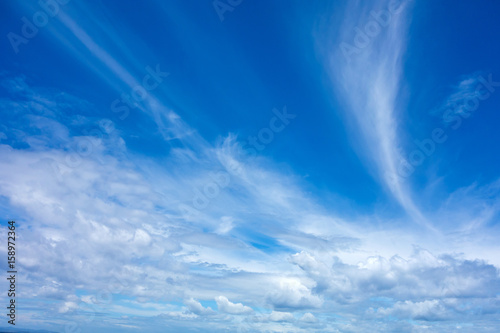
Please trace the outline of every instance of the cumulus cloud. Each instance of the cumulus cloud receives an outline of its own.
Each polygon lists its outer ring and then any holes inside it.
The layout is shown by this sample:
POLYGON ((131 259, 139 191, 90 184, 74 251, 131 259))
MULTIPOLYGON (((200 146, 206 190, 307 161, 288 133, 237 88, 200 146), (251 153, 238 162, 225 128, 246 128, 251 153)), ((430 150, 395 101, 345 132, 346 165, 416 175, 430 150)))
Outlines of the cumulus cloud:
POLYGON ((279 322, 290 322, 294 320, 292 313, 286 312, 273 311, 268 317, 270 321, 279 322))
POLYGON ((451 255, 436 256, 424 249, 416 248, 412 256, 406 259, 396 255, 390 258, 375 256, 369 257, 356 265, 343 264, 339 259, 332 266, 328 266, 319 259, 307 253, 300 253, 293 255, 291 261, 296 264, 324 290, 324 292, 340 302, 358 302, 376 295, 397 299, 402 297, 415 298, 443 299, 448 298, 462 298, 475 296, 480 297, 493 298, 500 289, 500 280, 498 269, 494 266, 478 260, 473 261, 461 259, 451 255))
POLYGON ((352 138, 357 150, 371 170, 375 166, 375 176, 381 181, 414 221, 430 227, 424 216, 413 200, 411 190, 397 178, 398 168, 402 159, 400 136, 398 125, 404 103, 398 96, 403 84, 403 57, 405 52, 408 22, 407 18, 408 10, 411 5, 409 1, 388 1, 383 0, 362 4, 358 2, 350 2, 345 10, 346 16, 340 29, 334 31, 338 36, 329 36, 327 41, 323 33, 317 43, 323 45, 324 65, 330 74, 334 91, 344 105, 345 116, 354 127, 353 133, 361 134, 352 138), (385 24, 374 18, 374 13, 385 12, 385 24), (338 42, 333 45, 328 41, 332 39, 338 42), (346 49, 347 44, 353 45, 346 49))
POLYGON ((250 307, 246 306, 241 303, 233 303, 229 301, 226 297, 222 296, 219 296, 215 298, 218 308, 219 311, 224 313, 240 315, 253 313, 253 309, 250 307))
POLYGON ((398 302, 391 308, 380 308, 376 310, 376 315, 383 317, 392 316, 398 317, 404 319, 408 319, 430 321, 443 320, 449 317, 446 307, 438 300, 427 300, 420 302, 414 302, 410 301, 398 302))
POLYGON ((300 321, 307 323, 317 323, 318 321, 318 319, 311 313, 305 313, 300 319, 300 321))
POLYGON ((279 278, 276 283, 276 290, 271 293, 268 297, 268 301, 277 309, 288 309, 292 308, 296 309, 313 308, 321 307, 323 300, 318 295, 314 295, 309 287, 303 284, 303 282, 296 278, 279 278))
POLYGON ((74 302, 64 302, 59 308, 59 313, 66 313, 66 312, 74 310, 78 308, 78 304, 74 302))
POLYGON ((194 299, 193 298, 186 300, 184 303, 192 313, 202 316, 215 314, 217 312, 213 311, 210 307, 203 307, 201 303, 194 299))

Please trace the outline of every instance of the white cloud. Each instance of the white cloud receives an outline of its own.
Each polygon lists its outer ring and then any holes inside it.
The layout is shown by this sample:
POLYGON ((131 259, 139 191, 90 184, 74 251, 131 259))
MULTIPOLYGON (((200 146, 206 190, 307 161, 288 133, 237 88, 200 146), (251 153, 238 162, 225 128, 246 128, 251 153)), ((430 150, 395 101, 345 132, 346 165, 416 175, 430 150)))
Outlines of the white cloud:
POLYGON ((210 307, 204 308, 201 303, 192 298, 187 300, 184 303, 192 313, 202 316, 205 315, 212 315, 216 313, 217 312, 213 311, 210 307))
POLYGON ((276 288, 268 297, 269 302, 276 308, 281 309, 287 309, 292 308, 296 309, 311 308, 318 308, 323 304, 323 300, 318 295, 313 295, 311 290, 308 286, 304 285, 302 281, 296 278, 278 278, 276 282, 275 281, 276 288))
POLYGON ((137 229, 134 234, 134 242, 139 246, 148 246, 151 241, 151 238, 148 233, 143 230, 139 229, 137 229))
POLYGON ((300 319, 300 321, 307 323, 317 323, 318 321, 318 319, 311 313, 305 313, 300 319))
POLYGON ((263 315, 254 316, 252 319, 253 322, 265 323, 274 322, 280 323, 290 322, 290 323, 295 321, 295 319, 292 313, 288 312, 276 311, 272 311, 271 313, 263 315))
POLYGON ((443 320, 450 316, 446 312, 445 306, 438 300, 428 300, 420 302, 414 302, 410 301, 398 302, 391 308, 380 308, 376 310, 376 314, 381 317, 396 316, 404 319, 423 320, 428 321, 443 320))
POLYGON ((268 317, 270 321, 279 322, 290 322, 294 320, 292 313, 287 312, 273 311, 268 317))
POLYGON ((245 314, 249 314, 253 313, 253 309, 240 303, 233 303, 229 301, 226 297, 222 296, 219 296, 215 298, 219 311, 224 313, 240 315, 245 314))
POLYGON ((74 302, 64 302, 59 308, 59 313, 65 313, 69 311, 75 310, 78 308, 78 304, 74 302))
POLYGON ((437 257, 425 249, 416 248, 412 256, 408 260, 395 255, 389 259, 378 256, 372 256, 354 266, 345 264, 338 260, 331 267, 327 267, 322 261, 306 253, 293 255, 291 261, 296 264, 323 289, 324 293, 340 302, 359 302, 375 296, 382 296, 396 299, 405 298, 440 298, 440 299, 477 296, 493 298, 500 287, 500 280, 498 269, 494 266, 477 260, 473 261, 465 260, 449 255, 437 257), (320 275, 317 267, 322 267, 320 275))
POLYGON ((233 226, 234 220, 232 217, 228 216, 224 216, 222 217, 221 218, 221 222, 217 230, 216 229, 216 233, 221 234, 226 234, 233 229, 233 226))

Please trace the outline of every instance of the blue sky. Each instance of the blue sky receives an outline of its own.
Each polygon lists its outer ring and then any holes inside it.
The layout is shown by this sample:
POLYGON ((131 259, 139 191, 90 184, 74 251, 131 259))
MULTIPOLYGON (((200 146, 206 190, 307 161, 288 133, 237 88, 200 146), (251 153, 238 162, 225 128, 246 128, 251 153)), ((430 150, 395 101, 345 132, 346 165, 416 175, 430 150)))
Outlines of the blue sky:
POLYGON ((425 332, 496 332, 500 307, 499 217, 500 205, 499 155, 500 51, 499 4, 493 1, 316 1, 269 1, 225 0, 192 2, 50 1, 1 2, 0 137, 0 212, 4 221, 1 238, 6 239, 8 219, 18 221, 18 327, 63 332, 425 332))

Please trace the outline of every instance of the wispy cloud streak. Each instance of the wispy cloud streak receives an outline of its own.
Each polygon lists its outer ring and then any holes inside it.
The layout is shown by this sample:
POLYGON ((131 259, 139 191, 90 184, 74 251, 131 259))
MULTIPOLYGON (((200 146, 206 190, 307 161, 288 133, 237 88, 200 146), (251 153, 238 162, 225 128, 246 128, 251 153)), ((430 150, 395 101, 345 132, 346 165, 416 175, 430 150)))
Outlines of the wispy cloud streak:
POLYGON ((328 54, 327 64, 336 92, 345 106, 346 116, 354 121, 353 131, 362 135, 362 141, 357 143, 358 152, 363 155, 371 169, 374 164, 376 175, 387 187, 396 199, 416 222, 426 224, 424 217, 412 199, 409 189, 402 184, 393 180, 390 175, 395 174, 398 163, 401 159, 399 140, 397 128, 398 114, 403 106, 400 96, 402 81, 402 61, 406 40, 408 2, 380 1, 376 3, 370 3, 370 8, 363 8, 360 2, 351 3, 346 11, 347 15, 340 30, 340 40, 328 54))

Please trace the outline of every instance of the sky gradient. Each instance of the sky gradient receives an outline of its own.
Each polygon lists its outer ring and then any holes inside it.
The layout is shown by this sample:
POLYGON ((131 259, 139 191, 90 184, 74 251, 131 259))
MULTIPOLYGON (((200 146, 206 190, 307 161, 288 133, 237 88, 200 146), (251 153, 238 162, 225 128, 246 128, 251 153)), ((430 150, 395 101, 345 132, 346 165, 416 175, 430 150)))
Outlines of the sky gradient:
MULTIPOLYGON (((42 0, 1 2, 0 135, 0 204, 2 245, 7 238, 7 220, 17 220, 18 302, 17 328, 67 332, 492 332, 500 330, 500 158, 498 153, 500 89, 500 3, 493 1, 263 1, 236 0, 147 2, 42 0)), ((0 304, 8 304, 7 294, 0 291, 0 304)), ((7 271, 7 260, 0 260, 0 270, 7 271)))

